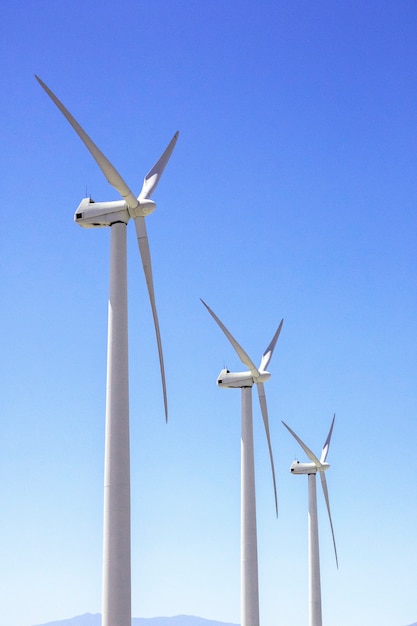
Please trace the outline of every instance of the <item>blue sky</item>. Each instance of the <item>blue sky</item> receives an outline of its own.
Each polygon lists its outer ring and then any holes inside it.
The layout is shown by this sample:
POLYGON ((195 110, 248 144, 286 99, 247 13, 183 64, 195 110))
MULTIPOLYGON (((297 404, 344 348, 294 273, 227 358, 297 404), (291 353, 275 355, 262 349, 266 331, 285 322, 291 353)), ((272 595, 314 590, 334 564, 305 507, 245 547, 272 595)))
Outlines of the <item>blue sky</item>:
POLYGON ((337 572, 323 498, 319 493, 324 624, 402 626, 417 620, 415 597, 417 550, 416 235, 417 7, 414 1, 205 1, 198 0, 6 2, 0 8, 2 176, 1 265, 1 441, 2 511, 0 522, 1 617, 8 626, 27 626, 101 610, 101 549, 109 231, 81 229, 72 223, 74 210, 87 192, 96 200, 118 199, 83 145, 32 76, 37 73, 58 95, 135 191, 177 128, 181 137, 154 198, 159 206, 147 222, 166 365, 170 420, 165 426, 156 347, 149 304, 132 224, 129 235, 129 301, 132 487, 133 615, 140 617, 182 614, 239 622, 240 392, 216 388, 215 381, 221 367, 241 368, 231 346, 198 300, 203 297, 257 362, 283 316, 285 320, 266 386, 281 516, 275 520, 269 461, 259 410, 254 401, 261 617, 263 626, 307 623, 307 480, 289 475, 291 460, 304 454, 281 425, 282 418, 318 453, 337 412, 327 477, 340 565, 337 572))

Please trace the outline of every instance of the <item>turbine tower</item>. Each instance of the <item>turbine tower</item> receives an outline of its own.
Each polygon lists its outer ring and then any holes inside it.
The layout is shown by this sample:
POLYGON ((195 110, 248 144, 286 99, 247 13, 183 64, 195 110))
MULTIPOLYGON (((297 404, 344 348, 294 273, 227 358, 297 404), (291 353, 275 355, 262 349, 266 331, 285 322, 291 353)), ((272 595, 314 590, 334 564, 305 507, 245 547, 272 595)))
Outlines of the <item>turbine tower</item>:
POLYGON ((335 419, 334 414, 329 432, 323 447, 320 460, 316 456, 284 421, 283 424, 301 446, 311 461, 311 463, 301 463, 295 460, 290 467, 291 474, 308 474, 308 505, 309 527, 309 626, 322 626, 321 586, 320 575, 319 543, 318 528, 316 482, 316 474, 319 473, 329 518, 337 568, 338 560, 333 525, 331 516, 327 484, 324 472, 331 466, 326 462, 335 419))
POLYGON ((155 329, 159 356, 166 420, 168 416, 166 387, 162 347, 154 293, 150 254, 145 221, 145 217, 155 210, 156 204, 150 199, 174 148, 178 136, 177 132, 158 161, 145 177, 141 192, 136 198, 121 176, 60 101, 38 76, 35 77, 77 133, 99 166, 108 181, 122 196, 121 200, 109 202, 95 202, 88 198, 83 199, 75 212, 74 221, 81 226, 89 228, 110 226, 110 286, 109 291, 105 455, 104 500, 102 626, 131 626, 131 559, 130 536, 130 460, 129 425, 128 349, 126 228, 130 218, 134 218, 139 248, 149 294, 155 329))
POLYGON ((278 517, 278 507, 274 464, 270 437, 268 417, 264 386, 264 382, 270 378, 270 374, 266 369, 270 361, 283 324, 282 319, 262 358, 258 369, 251 359, 207 304, 202 300, 203 304, 220 327, 234 348, 243 364, 247 366, 249 371, 233 373, 225 369, 221 371, 217 379, 217 385, 226 388, 241 388, 241 394, 241 626, 259 626, 259 600, 257 543, 256 509, 253 429, 252 400, 252 386, 256 383, 269 452, 272 472, 276 513, 278 517))

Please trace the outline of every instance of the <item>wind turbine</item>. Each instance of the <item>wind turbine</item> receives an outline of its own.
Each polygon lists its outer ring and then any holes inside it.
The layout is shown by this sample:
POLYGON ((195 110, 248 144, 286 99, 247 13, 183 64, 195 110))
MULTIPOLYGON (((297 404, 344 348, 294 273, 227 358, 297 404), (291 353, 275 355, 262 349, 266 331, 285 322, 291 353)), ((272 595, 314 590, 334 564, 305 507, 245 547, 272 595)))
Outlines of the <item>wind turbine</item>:
POLYGON ((256 367, 251 359, 207 304, 202 299, 202 302, 231 343, 243 364, 247 366, 249 371, 231 373, 227 368, 222 370, 217 379, 217 385, 224 388, 241 388, 241 394, 241 626, 259 626, 258 558, 257 551, 256 505, 255 482, 252 404, 252 386, 256 383, 269 452, 272 472, 276 513, 278 517, 278 507, 274 464, 270 437, 269 426, 264 384, 271 376, 267 369, 280 333, 283 323, 282 319, 270 343, 263 354, 259 368, 256 367))
POLYGON ((103 591, 102 626, 131 626, 131 563, 130 534, 130 471, 129 426, 128 350, 126 228, 130 218, 134 218, 140 253, 150 299, 158 347, 166 420, 168 416, 166 387, 162 347, 154 291, 149 247, 145 221, 145 217, 155 210, 156 204, 150 199, 157 185, 177 141, 177 131, 161 157, 145 177, 140 195, 136 198, 119 173, 60 101, 38 76, 35 77, 74 129, 92 155, 108 181, 122 196, 121 200, 109 202, 95 202, 88 198, 83 199, 75 212, 74 221, 85 228, 110 226, 110 286, 109 291, 105 455, 103 550, 103 591))
POLYGON ((322 626, 321 588, 320 575, 319 545, 318 528, 316 482, 316 474, 319 473, 329 518, 337 568, 338 560, 327 486, 325 475, 330 466, 326 461, 328 453, 335 419, 334 414, 329 432, 323 447, 320 460, 314 454, 289 426, 283 422, 284 425, 301 446, 311 461, 310 463, 293 462, 290 468, 291 474, 308 474, 308 502, 309 526, 309 626, 322 626))

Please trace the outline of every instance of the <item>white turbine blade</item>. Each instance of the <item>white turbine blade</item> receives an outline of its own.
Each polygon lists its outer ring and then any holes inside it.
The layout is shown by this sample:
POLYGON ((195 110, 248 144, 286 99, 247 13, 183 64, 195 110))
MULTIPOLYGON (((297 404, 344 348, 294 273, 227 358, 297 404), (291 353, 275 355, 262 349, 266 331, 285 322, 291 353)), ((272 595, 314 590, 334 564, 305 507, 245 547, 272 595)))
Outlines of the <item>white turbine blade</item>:
POLYGON ((200 300, 220 327, 234 348, 243 364, 248 367, 252 375, 255 379, 259 376, 259 372, 253 362, 247 354, 235 339, 216 315, 206 303, 202 299, 200 300))
POLYGON ((303 449, 312 462, 315 464, 318 469, 320 469, 321 465, 322 465, 318 458, 314 455, 314 454, 306 445, 296 434, 286 423, 282 421, 283 424, 287 429, 293 436, 297 441, 303 449))
POLYGON ((150 252, 145 221, 145 217, 139 216, 135 218, 136 231, 139 249, 146 280, 151 306, 155 329, 159 356, 162 383, 164 400, 165 413, 166 421, 168 421, 167 394, 166 389, 165 373, 161 339, 155 299, 152 272, 150 252))
POLYGON ((281 331, 284 319, 282 319, 270 343, 264 353, 262 357, 261 363, 259 367, 259 371, 262 372, 266 370, 270 361, 272 357, 273 352, 281 331))
POLYGON ((257 386, 259 399, 265 430, 269 452, 272 472, 274 491, 276 514, 278 518, 278 505, 275 473, 273 457, 270 435, 269 426, 267 407, 265 393, 264 388, 264 384, 261 382, 256 384, 257 386))
POLYGON ((138 197, 138 200, 149 199, 154 192, 167 163, 172 153, 178 138, 179 132, 177 131, 174 135, 161 157, 145 177, 142 189, 138 197))
POLYGON ((322 451, 320 462, 323 463, 326 461, 327 456, 329 449, 332 434, 335 418, 335 414, 334 414, 329 432, 325 442, 323 446, 322 451))
POLYGON ((326 479, 324 471, 320 472, 321 482, 322 486, 327 509, 330 523, 332 535, 334 549, 337 568, 338 568, 338 559, 335 539, 333 526, 330 509, 329 499, 326 479))
POLYGON ((138 201, 128 186, 115 168, 82 128, 71 114, 62 103, 40 78, 35 75, 36 79, 53 101, 74 129, 94 158, 107 180, 121 195, 126 202, 129 208, 134 209, 138 206, 138 201))

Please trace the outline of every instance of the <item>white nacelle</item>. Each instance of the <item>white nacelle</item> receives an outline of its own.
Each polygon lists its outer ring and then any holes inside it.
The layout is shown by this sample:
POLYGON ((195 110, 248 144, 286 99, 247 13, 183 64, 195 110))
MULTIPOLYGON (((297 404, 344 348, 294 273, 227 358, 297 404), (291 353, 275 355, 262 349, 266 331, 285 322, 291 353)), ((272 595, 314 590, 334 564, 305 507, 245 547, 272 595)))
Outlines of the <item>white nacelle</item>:
MULTIPOLYGON (((294 474, 316 474, 319 470, 314 463, 301 463, 298 461, 294 461, 291 465, 290 472, 294 474)), ((320 471, 325 471, 331 466, 327 463, 323 463, 321 466, 320 471)))
POLYGON ((95 202, 89 198, 84 198, 81 202, 76 211, 74 217, 74 221, 85 228, 89 228, 110 226, 114 223, 119 222, 123 222, 127 224, 130 218, 134 218, 140 216, 145 217, 154 211, 156 207, 156 203, 148 199, 140 201, 135 209, 129 209, 125 201, 121 200, 108 202, 95 202))
POLYGON ((264 382, 270 378, 270 372, 263 372, 259 375, 255 381, 253 376, 249 371, 241 372, 231 372, 226 369, 222 369, 217 379, 217 385, 224 388, 233 388, 252 387, 255 382, 264 382))
POLYGON ((74 221, 83 227, 88 228, 111 226, 114 222, 121 222, 128 223, 130 216, 125 200, 109 202, 95 202, 89 198, 83 198, 74 215, 74 221))

